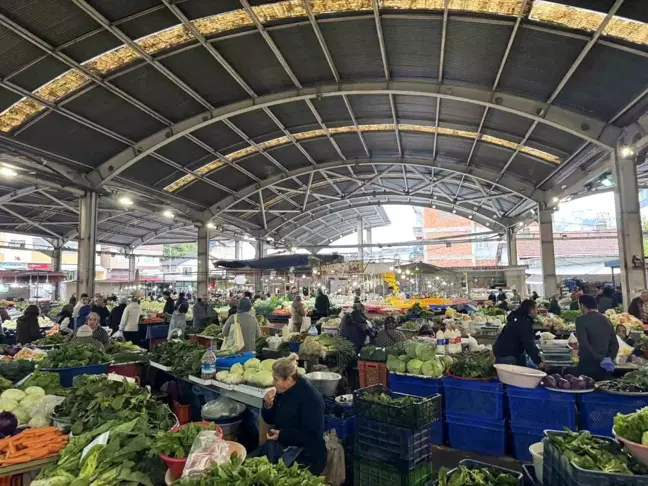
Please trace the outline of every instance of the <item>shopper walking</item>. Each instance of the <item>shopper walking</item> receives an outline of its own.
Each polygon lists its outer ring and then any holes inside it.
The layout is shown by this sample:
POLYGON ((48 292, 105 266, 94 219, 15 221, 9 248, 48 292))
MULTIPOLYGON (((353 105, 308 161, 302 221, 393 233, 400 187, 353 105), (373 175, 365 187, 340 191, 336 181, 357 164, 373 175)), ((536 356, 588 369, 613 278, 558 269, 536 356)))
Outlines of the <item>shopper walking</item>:
POLYGON ((328 317, 330 310, 330 301, 327 295, 323 292, 321 288, 318 288, 317 292, 317 296, 315 300, 315 314, 314 318, 319 319, 323 317, 328 317))
POLYGON ((139 323, 141 315, 141 309, 137 297, 133 297, 130 302, 125 308, 119 324, 119 328, 122 332, 125 340, 133 343, 139 345, 139 323))
POLYGON ((99 321, 101 326, 109 327, 110 323, 110 312, 106 306, 106 300, 102 297, 96 297, 95 302, 92 306, 92 312, 98 314, 100 319, 99 321))
POLYGON ((169 291, 164 291, 163 296, 165 299, 165 303, 163 311, 165 318, 165 323, 171 322, 170 321, 175 309, 175 303, 169 291))
POLYGON ((116 332, 120 329, 120 325, 124 311, 127 306, 127 298, 121 298, 118 305, 112 310, 110 314, 109 325, 112 331, 116 332))
POLYGON ((239 300, 236 313, 230 316, 225 323, 222 330, 223 336, 226 337, 229 335, 231 327, 236 320, 240 326, 244 342, 244 346, 239 352, 245 352, 254 351, 256 348, 256 339, 261 336, 261 332, 257 320, 250 312, 252 307, 251 302, 248 298, 243 298, 239 300))
POLYGON ((167 339, 171 339, 173 331, 177 329, 181 330, 184 335, 186 328, 186 315, 189 309, 189 304, 185 297, 185 292, 180 292, 170 321, 168 334, 167 339))
POLYGON ((88 294, 86 293, 82 293, 75 305, 74 307, 73 314, 73 319, 76 320, 79 314, 80 309, 84 306, 88 304, 88 294))
POLYGON ((207 324, 211 322, 212 314, 212 310, 211 305, 209 301, 209 297, 207 294, 203 294, 202 297, 198 298, 192 309, 193 311, 193 327, 203 327, 207 324))
POLYGON ((296 295, 292 303, 291 308, 291 315, 292 327, 289 331, 296 332, 300 332, 303 321, 306 314, 305 308, 300 295, 296 295))

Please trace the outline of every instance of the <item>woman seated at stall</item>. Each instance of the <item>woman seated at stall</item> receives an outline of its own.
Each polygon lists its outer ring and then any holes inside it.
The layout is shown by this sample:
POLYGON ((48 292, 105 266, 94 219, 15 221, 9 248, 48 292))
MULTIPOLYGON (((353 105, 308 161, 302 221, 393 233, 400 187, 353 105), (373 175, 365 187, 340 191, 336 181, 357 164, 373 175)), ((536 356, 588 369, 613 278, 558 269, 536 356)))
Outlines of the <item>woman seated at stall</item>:
POLYGON ((274 464, 281 458, 289 467, 294 461, 308 468, 313 475, 318 476, 323 472, 327 461, 327 451, 324 439, 324 402, 321 394, 299 375, 296 354, 291 353, 289 357, 279 359, 273 364, 272 371, 275 386, 266 392, 261 412, 263 420, 272 426, 265 443, 248 457, 266 456, 274 464))
POLYGON ((76 331, 71 343, 78 344, 89 344, 101 351, 105 351, 104 345, 93 337, 93 331, 91 327, 87 325, 83 325, 76 331))
POLYGON ((396 343, 406 341, 407 339, 401 331, 396 330, 397 324, 395 317, 390 315, 385 318, 384 329, 378 331, 373 344, 378 347, 387 347, 392 346, 396 343))
MULTIPOLYGON (((86 324, 92 331, 92 337, 99 342, 104 346, 107 346, 109 342, 109 336, 105 329, 99 325, 100 323, 100 318, 99 314, 93 312, 88 315, 86 324)), ((76 338, 78 335, 78 330, 75 336, 76 338)))

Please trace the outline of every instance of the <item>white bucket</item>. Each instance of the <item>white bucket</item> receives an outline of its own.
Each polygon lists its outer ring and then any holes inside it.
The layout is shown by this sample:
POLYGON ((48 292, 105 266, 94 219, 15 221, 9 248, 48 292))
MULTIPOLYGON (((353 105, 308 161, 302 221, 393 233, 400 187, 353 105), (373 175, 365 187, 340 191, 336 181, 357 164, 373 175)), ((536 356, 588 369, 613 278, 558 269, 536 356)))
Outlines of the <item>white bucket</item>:
POLYGON ((529 450, 532 456, 535 470, 535 474, 538 482, 542 484, 543 460, 543 446, 542 442, 532 444, 533 445, 529 446, 529 450))

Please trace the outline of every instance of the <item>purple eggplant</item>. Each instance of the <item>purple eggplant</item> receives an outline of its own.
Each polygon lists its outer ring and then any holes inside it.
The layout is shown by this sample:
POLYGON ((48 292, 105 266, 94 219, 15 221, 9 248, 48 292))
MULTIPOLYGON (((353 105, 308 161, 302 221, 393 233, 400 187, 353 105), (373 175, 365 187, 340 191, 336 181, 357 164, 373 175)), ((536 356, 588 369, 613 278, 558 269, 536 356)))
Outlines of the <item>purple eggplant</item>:
POLYGON ((547 375, 543 380, 544 387, 545 386, 551 388, 557 388, 557 383, 553 376, 547 375))
POLYGON ((582 378, 585 383, 585 388, 587 389, 591 389, 595 387, 595 380, 592 378, 584 375, 578 378, 582 378))
POLYGON ((550 375, 556 382, 563 377, 559 374, 555 373, 555 374, 550 375))
POLYGON ((558 388, 563 389, 567 389, 567 390, 571 389, 571 385, 569 381, 568 380, 564 378, 560 378, 557 382, 558 388))
POLYGON ((571 388, 574 390, 585 390, 586 388, 586 384, 584 380, 580 378, 578 378, 570 382, 571 388))
POLYGON ((572 380, 576 378, 574 375, 570 374, 566 374, 565 373, 564 378, 567 380, 571 382, 572 380))

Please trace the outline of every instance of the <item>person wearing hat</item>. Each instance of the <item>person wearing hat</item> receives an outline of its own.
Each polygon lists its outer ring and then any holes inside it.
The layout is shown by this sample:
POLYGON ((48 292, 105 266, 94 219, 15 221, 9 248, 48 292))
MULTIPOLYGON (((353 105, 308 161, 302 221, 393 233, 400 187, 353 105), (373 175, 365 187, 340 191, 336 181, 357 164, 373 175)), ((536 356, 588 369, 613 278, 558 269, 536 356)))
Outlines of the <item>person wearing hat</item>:
POLYGON ((110 312, 109 326, 113 332, 119 331, 121 320, 127 305, 127 298, 121 298, 118 305, 110 312))
POLYGON ((89 344, 102 351, 106 350, 105 349, 103 344, 93 337, 93 331, 91 327, 87 325, 83 325, 79 327, 72 342, 76 344, 89 344))
POLYGON ((252 304, 250 299, 244 297, 238 301, 237 309, 237 313, 230 316, 225 323, 222 330, 223 336, 226 337, 229 335, 230 329, 235 320, 239 323, 243 337, 244 347, 239 352, 245 352, 254 351, 256 348, 256 339, 262 335, 256 318, 251 314, 252 304))
POLYGON ((613 326, 606 316, 597 311, 598 303, 592 295, 583 295, 578 298, 583 315, 576 318, 576 336, 578 340, 578 347, 579 363, 573 374, 577 376, 582 374, 590 377, 597 381, 605 379, 605 374, 614 372, 614 361, 619 350, 619 346, 613 326))

